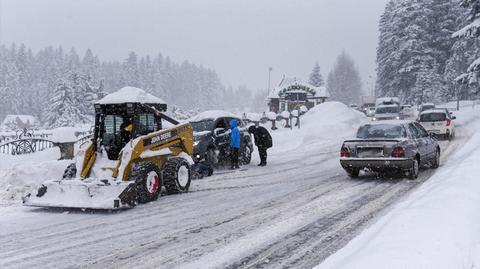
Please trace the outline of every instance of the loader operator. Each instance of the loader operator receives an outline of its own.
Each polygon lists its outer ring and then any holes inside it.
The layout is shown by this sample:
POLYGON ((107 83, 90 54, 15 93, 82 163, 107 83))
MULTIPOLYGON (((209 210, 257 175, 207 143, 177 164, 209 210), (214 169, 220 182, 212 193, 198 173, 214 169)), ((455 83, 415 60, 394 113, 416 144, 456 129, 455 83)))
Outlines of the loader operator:
POLYGON ((108 154, 109 159, 113 160, 117 160, 119 156, 120 152, 123 148, 132 138, 133 125, 129 119, 126 119, 120 126, 120 130, 119 128, 120 135, 115 137, 114 143, 110 146, 107 152, 108 154))
POLYGON ((132 139, 133 124, 132 124, 130 120, 126 120, 122 125, 120 129, 122 147, 132 139))

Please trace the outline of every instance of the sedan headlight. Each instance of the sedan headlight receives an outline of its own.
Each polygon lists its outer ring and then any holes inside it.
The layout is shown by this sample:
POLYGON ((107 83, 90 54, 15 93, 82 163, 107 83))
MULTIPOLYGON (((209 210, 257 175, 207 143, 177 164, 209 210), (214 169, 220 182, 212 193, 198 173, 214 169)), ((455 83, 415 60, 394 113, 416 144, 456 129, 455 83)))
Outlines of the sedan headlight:
POLYGON ((372 119, 372 121, 376 121, 377 120, 374 116, 372 119))
POLYGON ((194 141, 193 145, 195 146, 193 147, 197 146, 200 142, 201 141, 198 140, 194 141))
POLYGON ((400 120, 400 117, 398 116, 395 118, 398 120, 400 120))

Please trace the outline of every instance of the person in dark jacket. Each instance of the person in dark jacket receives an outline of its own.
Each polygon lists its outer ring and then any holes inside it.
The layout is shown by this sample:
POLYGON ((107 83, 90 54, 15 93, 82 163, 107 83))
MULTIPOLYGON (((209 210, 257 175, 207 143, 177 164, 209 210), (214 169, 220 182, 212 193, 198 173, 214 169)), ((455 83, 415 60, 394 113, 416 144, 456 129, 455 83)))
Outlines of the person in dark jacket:
POLYGON ((250 126, 248 130, 254 137, 255 143, 258 149, 260 157, 261 163, 257 166, 266 166, 267 164, 267 149, 272 147, 272 138, 268 131, 268 130, 263 127, 259 126, 250 126))
POLYGON ((234 169, 239 168, 239 159, 240 139, 240 129, 239 131, 237 120, 233 119, 230 122, 231 133, 230 134, 230 139, 231 159, 231 169, 234 169))

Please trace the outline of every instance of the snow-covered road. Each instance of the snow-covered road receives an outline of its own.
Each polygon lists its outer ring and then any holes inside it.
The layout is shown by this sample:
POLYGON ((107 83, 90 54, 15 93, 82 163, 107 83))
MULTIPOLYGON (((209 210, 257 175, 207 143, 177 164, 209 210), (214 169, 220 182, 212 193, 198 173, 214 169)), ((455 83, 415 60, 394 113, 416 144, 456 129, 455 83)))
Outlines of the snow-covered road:
MULTIPOLYGON (((186 268, 311 268, 347 243, 386 208, 434 174, 432 170, 423 171, 419 179, 414 181, 403 179, 382 179, 367 177, 353 180, 347 177, 338 162, 339 144, 325 142, 289 151, 274 151, 269 158, 268 168, 258 168, 253 164, 245 171, 224 174, 193 182, 190 192, 186 194, 161 197, 158 201, 120 212, 91 212, 37 209, 14 206, 0 208, 0 268, 186 268)), ((467 140, 467 134, 459 129, 459 136, 452 142, 442 142, 443 162, 447 161, 448 155, 467 140)))

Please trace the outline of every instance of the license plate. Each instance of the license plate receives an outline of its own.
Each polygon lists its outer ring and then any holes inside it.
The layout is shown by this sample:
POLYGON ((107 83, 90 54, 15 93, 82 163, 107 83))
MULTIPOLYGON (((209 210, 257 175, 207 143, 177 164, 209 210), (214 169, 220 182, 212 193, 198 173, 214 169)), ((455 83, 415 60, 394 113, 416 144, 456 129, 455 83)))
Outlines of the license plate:
POLYGON ((357 156, 360 157, 379 157, 383 156, 383 148, 357 148, 357 156))

